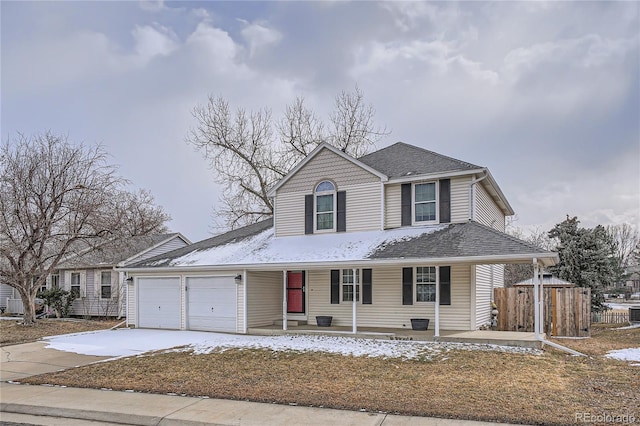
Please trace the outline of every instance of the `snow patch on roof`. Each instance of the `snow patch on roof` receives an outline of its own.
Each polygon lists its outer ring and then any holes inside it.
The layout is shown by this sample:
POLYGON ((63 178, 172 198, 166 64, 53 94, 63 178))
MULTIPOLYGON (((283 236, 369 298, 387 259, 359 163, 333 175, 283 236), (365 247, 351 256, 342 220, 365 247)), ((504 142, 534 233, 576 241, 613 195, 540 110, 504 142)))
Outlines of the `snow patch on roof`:
POLYGON ((248 238, 218 246, 197 250, 172 260, 167 266, 194 266, 260 264, 291 262, 296 263, 313 262, 354 261, 367 259, 369 254, 386 245, 397 242, 410 240, 445 228, 450 225, 433 225, 433 226, 402 228, 393 230, 309 235, 281 237, 275 237, 273 228, 267 230, 248 238))

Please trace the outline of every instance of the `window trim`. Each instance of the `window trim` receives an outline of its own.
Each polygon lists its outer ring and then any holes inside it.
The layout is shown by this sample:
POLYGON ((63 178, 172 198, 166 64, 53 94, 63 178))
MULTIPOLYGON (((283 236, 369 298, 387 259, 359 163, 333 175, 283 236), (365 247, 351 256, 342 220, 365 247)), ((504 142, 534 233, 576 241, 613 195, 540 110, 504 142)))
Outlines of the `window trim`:
POLYGON ((439 180, 434 180, 430 181, 419 181, 411 183, 411 220, 412 226, 426 224, 435 224, 439 223, 439 207, 440 203, 439 196, 439 180), (415 209, 417 203, 430 203, 435 202, 435 219, 426 221, 417 221, 416 218, 416 207, 415 209), (430 201, 416 202, 416 186, 424 184, 434 184, 435 199, 434 201, 430 201))
POLYGON ((113 298, 113 271, 111 270, 101 270, 99 275, 100 279, 99 298, 105 300, 109 300, 113 298), (103 282, 103 274, 105 274, 106 273, 110 274, 109 275, 109 284, 108 284, 110 297, 103 297, 103 288, 108 286, 106 285, 103 282))
POLYGON ((76 296, 77 297, 82 297, 82 273, 78 271, 71 271, 69 274, 69 291, 72 292, 74 287, 78 287, 78 292, 76 296), (73 278, 74 274, 78 276, 78 283, 76 286, 73 282, 73 278))
POLYGON ((313 233, 327 233, 336 232, 337 226, 337 186, 332 180, 324 179, 315 185, 313 193, 313 233), (325 214, 329 212, 318 213, 317 208, 318 204, 317 200, 319 196, 325 196, 330 194, 332 197, 332 227, 329 229, 318 229, 318 214, 325 214), (333 187, 333 190, 328 190, 318 191, 318 186, 326 182, 330 183, 333 187))
POLYGON ((415 266, 414 269, 413 285, 414 289, 414 302, 417 304, 422 304, 431 303, 435 304, 439 284, 440 286, 439 266, 415 266), (428 284, 422 283, 418 283, 418 268, 433 268, 435 271, 435 281, 433 284, 429 283, 428 284), (434 300, 426 301, 422 301, 418 300, 418 285, 433 285, 435 290, 434 295, 434 300))
MULTIPOLYGON (((340 269, 340 303, 347 303, 352 304, 354 300, 344 300, 344 286, 354 286, 354 283, 345 283, 344 279, 345 275, 344 276, 345 271, 353 271, 353 268, 347 268, 343 269, 340 269)), ((355 283, 356 303, 362 304, 362 281, 360 278, 360 269, 355 267, 356 274, 355 283)))

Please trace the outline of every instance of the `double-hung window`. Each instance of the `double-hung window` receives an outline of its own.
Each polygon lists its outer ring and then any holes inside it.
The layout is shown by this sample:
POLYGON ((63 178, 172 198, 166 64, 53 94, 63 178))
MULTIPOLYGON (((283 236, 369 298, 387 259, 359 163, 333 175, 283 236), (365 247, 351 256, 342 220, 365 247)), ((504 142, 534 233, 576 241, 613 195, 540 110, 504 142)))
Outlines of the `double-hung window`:
POLYGON ((435 302, 436 298, 436 284, 437 282, 436 267, 430 266, 432 267, 416 267, 416 302, 435 302))
POLYGON ((356 301, 360 300, 359 270, 355 270, 355 279, 353 269, 342 269, 342 302, 353 302, 354 292, 354 283, 355 285, 355 293, 356 301))
POLYGON ((431 182, 427 183, 418 183, 414 185, 414 223, 423 222, 433 222, 437 220, 437 190, 435 182, 431 182))
MULTIPOLYGON (((47 290, 46 280, 42 282, 38 291, 41 292, 43 292, 47 290)), ((40 276, 33 276, 32 278, 32 282, 35 286, 36 282, 40 279, 40 276)))
POLYGON ((104 299, 110 299, 112 295, 111 280, 111 271, 102 271, 100 275, 101 280, 100 297, 104 299))
POLYGON ((335 185, 328 181, 322 181, 316 186, 314 195, 315 199, 315 210, 314 214, 315 230, 318 231, 330 231, 335 230, 335 218, 336 202, 335 185))
POLYGON ((59 288, 59 278, 60 278, 59 274, 52 274, 51 277, 51 288, 55 289, 59 288))
POLYGON ((70 288, 71 292, 74 296, 75 298, 80 297, 81 292, 80 291, 81 287, 80 280, 80 273, 78 272, 72 272, 70 275, 70 288))

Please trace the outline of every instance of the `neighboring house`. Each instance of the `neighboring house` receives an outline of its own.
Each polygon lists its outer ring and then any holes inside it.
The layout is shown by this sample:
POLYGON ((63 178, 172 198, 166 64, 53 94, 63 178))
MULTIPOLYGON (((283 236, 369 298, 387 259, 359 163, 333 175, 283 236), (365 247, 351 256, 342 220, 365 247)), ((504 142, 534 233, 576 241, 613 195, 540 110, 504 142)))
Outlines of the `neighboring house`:
MULTIPOLYGON (((107 242, 97 249, 71 256, 59 263, 57 271, 47 278, 46 284, 42 289, 57 287, 74 292, 79 296, 73 303, 71 315, 94 316, 111 316, 120 317, 126 314, 124 308, 126 304, 125 283, 126 278, 125 273, 115 269, 129 262, 139 262, 166 252, 181 248, 192 243, 180 233, 152 235, 131 237, 128 241, 119 243, 107 242)), ((15 313, 22 313, 22 304, 17 291, 13 291, 9 296, 9 303, 12 307, 11 311, 15 313)))
POLYGON ((128 324, 135 327, 201 330, 247 333, 251 328, 294 324, 316 325, 316 316, 331 316, 333 326, 347 326, 356 332, 358 327, 411 328, 411 318, 429 318, 438 336, 439 330, 476 330, 490 322, 493 287, 503 287, 504 263, 531 263, 543 267, 555 264, 557 255, 505 234, 505 216, 515 214, 488 169, 403 143, 396 144, 356 159, 327 144, 321 144, 269 191, 275 206, 274 217, 141 262, 127 264, 123 269, 134 279, 128 283, 128 324))
POLYGON ((628 288, 631 293, 640 293, 640 265, 636 265, 630 266, 626 269, 626 274, 628 274, 628 277, 625 283, 625 287, 628 288))

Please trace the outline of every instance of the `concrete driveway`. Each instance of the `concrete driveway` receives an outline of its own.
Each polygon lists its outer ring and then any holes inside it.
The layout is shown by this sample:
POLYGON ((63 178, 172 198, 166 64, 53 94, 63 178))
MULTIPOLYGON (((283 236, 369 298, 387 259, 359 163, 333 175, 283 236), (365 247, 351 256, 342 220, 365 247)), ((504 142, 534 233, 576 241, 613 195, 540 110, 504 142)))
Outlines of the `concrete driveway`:
POLYGON ((0 347, 1 356, 0 361, 0 381, 18 381, 23 378, 35 375, 63 370, 72 367, 80 366, 110 358, 105 356, 82 355, 71 352, 66 352, 53 349, 47 348, 48 342, 35 342, 22 344, 0 347))

